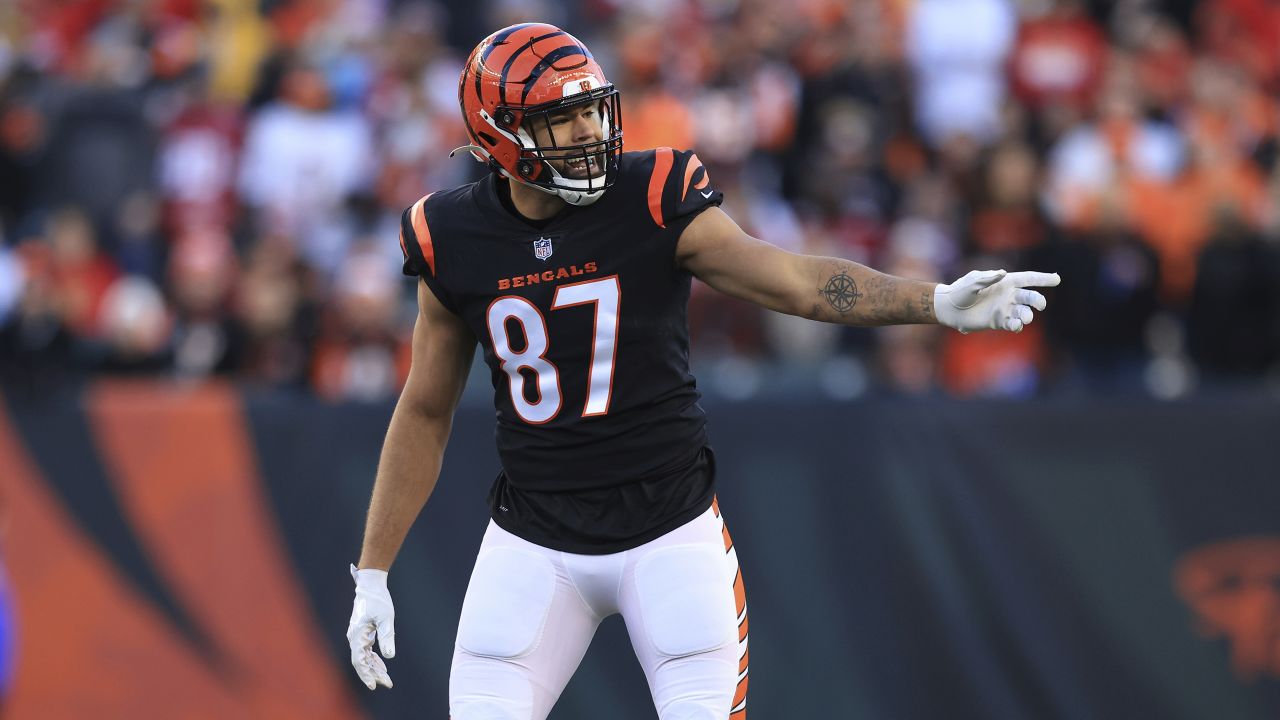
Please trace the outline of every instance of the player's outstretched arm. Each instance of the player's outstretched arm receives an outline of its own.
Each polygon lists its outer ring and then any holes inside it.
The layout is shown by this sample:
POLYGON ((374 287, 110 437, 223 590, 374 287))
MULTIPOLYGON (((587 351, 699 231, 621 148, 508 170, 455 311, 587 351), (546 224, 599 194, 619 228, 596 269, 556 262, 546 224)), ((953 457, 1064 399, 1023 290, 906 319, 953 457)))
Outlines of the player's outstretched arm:
POLYGON ((445 309, 421 281, 418 288, 419 310, 412 341, 412 363, 408 378, 393 414, 383 447, 367 517, 360 562, 350 570, 356 582, 356 597, 347 635, 351 648, 353 665, 362 681, 372 690, 378 685, 392 686, 384 662, 372 651, 375 633, 383 656, 394 657, 394 610, 387 587, 388 571, 408 531, 435 486, 450 431, 454 412, 468 374, 477 341, 462 320, 445 309))
POLYGON ((780 312, 826 322, 863 326, 924 323, 940 323, 966 332, 984 329, 1019 331, 1034 318, 1032 310, 1044 310, 1045 296, 1026 287, 1058 285, 1058 275, 1032 272, 976 271, 947 286, 893 276, 849 260, 791 253, 746 234, 725 212, 713 207, 699 214, 682 233, 677 250, 677 263, 719 291, 780 312))

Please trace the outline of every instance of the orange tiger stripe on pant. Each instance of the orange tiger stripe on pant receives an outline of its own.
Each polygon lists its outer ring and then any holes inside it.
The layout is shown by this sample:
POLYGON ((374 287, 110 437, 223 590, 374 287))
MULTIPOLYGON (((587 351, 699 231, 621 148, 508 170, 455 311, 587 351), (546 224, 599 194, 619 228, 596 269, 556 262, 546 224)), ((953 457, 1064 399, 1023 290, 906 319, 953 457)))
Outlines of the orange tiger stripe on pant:
MULTIPOLYGON (((733 583, 736 610, 739 620, 739 643, 741 653, 738 671, 739 677, 731 707, 730 720, 746 720, 746 699, 749 683, 749 644, 748 631, 749 625, 746 607, 745 587, 740 566, 736 571, 733 583)), ((721 517, 717 499, 713 499, 712 508, 716 517, 722 520, 722 532, 726 553, 732 552, 734 545, 730 534, 721 517)))

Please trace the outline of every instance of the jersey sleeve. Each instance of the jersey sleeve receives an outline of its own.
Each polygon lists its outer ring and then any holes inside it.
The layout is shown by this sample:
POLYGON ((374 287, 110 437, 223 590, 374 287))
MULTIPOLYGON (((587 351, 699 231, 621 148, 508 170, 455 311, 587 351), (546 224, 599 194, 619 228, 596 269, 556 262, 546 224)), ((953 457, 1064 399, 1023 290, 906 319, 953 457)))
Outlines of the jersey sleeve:
POLYGON ((653 167, 648 188, 648 204, 651 217, 657 226, 665 228, 688 222, 706 208, 721 205, 724 194, 712 185, 708 172, 694 152, 674 150, 670 148, 659 148, 654 151, 653 167))
POLYGON ((457 314, 457 309, 441 281, 438 274, 437 251, 427 221, 427 202, 431 194, 420 199, 404 211, 401 216, 399 240, 404 260, 402 270, 405 275, 419 277, 447 309, 457 314))

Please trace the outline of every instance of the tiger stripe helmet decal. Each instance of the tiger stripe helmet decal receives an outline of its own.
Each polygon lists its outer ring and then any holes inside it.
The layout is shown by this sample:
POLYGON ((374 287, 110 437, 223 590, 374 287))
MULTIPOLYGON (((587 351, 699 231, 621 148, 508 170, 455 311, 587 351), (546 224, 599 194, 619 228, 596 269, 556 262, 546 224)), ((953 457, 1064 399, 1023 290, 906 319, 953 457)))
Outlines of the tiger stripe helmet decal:
POLYGON ((541 23, 522 23, 505 28, 487 37, 474 49, 465 64, 459 80, 459 102, 471 144, 467 149, 479 160, 506 177, 556 195, 575 205, 593 203, 615 179, 622 146, 620 97, 586 46, 573 36, 554 26, 541 23), (557 146, 550 130, 550 114, 586 103, 597 103, 602 127, 602 138, 590 142, 557 146), (551 145, 536 144, 532 127, 543 128, 544 122, 551 145), (563 169, 571 161, 580 161, 583 175, 574 177, 563 169))

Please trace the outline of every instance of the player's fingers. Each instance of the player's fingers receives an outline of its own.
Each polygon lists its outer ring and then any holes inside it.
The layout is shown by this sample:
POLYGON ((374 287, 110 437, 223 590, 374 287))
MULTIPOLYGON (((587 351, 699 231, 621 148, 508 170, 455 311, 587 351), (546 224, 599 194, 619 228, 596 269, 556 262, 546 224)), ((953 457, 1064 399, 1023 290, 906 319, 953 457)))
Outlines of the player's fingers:
POLYGON ((352 664, 360 680, 368 689, 373 690, 376 684, 376 676, 370 658, 371 652, 367 651, 368 650, 357 652, 353 650, 352 664))
POLYGON ((1055 273, 1046 273, 1031 271, 1022 271, 1008 274, 1009 282, 1016 287, 1051 287, 1059 285, 1061 280, 1060 276, 1055 273))
POLYGON ((1013 299, 1015 303, 1032 307, 1037 310, 1042 311, 1046 308, 1047 302, 1044 295, 1036 291, 1027 289, 1019 288, 1013 293, 1013 299))
POLYGON ((353 622, 349 627, 347 635, 349 641, 351 653, 351 662, 361 680, 369 689, 373 689, 375 681, 369 661, 372 651, 371 647, 374 635, 372 624, 353 622))
POLYGON ((377 631, 378 643, 382 656, 389 659, 394 657, 395 653, 395 641, 394 618, 387 618, 378 624, 377 631))
POLYGON ((355 665, 357 674, 361 682, 370 690, 374 690, 377 684, 377 680, 371 666, 365 663, 355 665))
POLYGON ((374 630, 371 622, 365 621, 352 620, 347 632, 347 636, 353 657, 370 649, 374 635, 374 630))
POLYGON ((1018 333, 1023 329, 1023 323, 1021 319, 1017 317, 1009 317, 1004 322, 1004 329, 1005 329, 1011 332, 1018 333))
POLYGON ((1014 316, 1025 326, 1031 324, 1034 318, 1034 314, 1031 308, 1025 305, 1015 305, 1014 310, 1014 316))
POLYGON ((370 653, 369 658, 373 678, 376 684, 391 688, 393 684, 390 678, 383 660, 374 653, 370 653))

